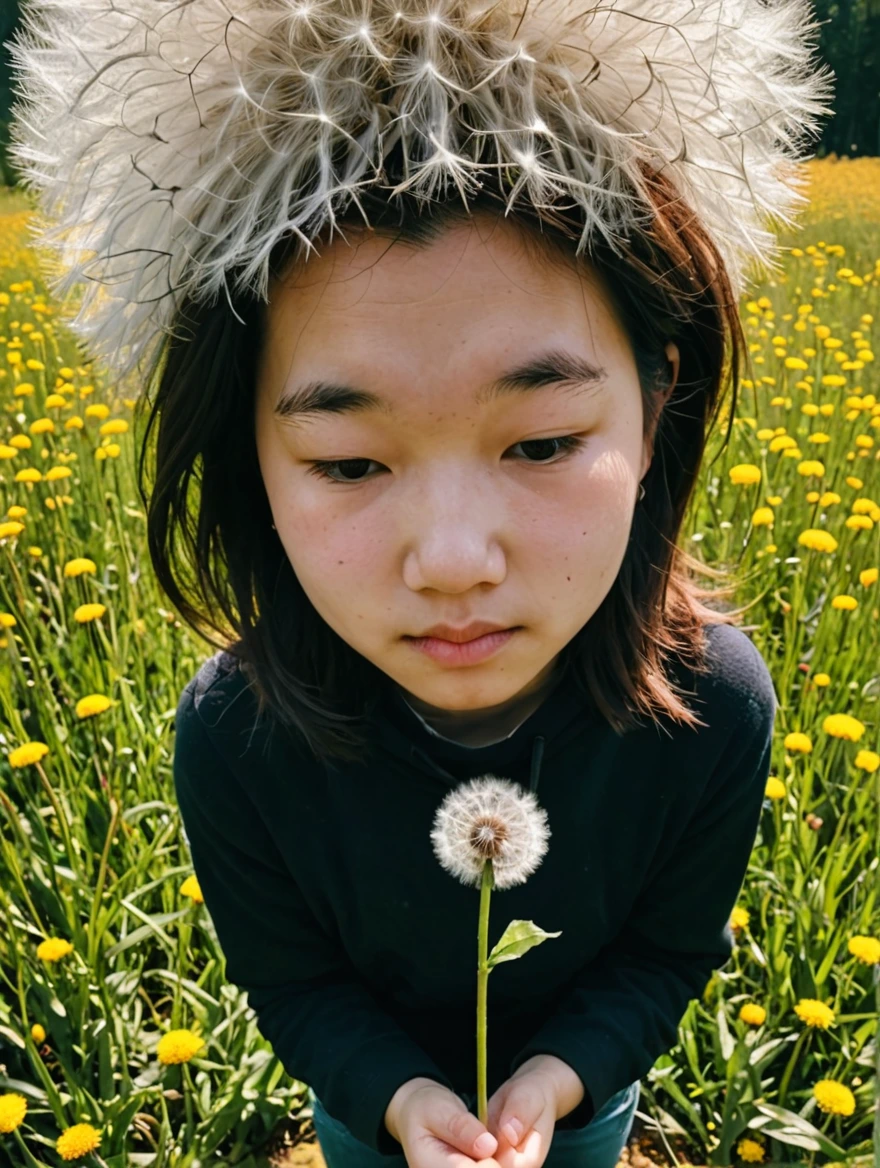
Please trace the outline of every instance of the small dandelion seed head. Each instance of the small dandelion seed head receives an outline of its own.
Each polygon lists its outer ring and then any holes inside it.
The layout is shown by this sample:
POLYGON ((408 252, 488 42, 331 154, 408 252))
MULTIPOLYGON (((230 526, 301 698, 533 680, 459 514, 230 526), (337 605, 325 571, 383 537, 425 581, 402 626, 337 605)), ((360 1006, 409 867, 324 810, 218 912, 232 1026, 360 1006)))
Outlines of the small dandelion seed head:
POLYGON ((546 811, 540 807, 535 796, 512 781, 488 774, 467 781, 450 791, 436 812, 431 838, 436 857, 446 870, 467 885, 480 887, 484 868, 488 860, 492 861, 494 887, 500 890, 523 883, 536 870, 547 851, 550 834, 546 811))

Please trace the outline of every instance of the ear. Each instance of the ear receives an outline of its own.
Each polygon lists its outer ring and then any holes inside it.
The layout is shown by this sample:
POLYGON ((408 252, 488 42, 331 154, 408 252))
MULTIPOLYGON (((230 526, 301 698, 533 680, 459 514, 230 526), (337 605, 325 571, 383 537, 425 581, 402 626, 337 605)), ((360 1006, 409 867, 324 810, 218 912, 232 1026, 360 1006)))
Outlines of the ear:
MULTIPOLYGON (((680 352, 676 343, 671 341, 665 345, 665 351, 671 367, 668 385, 663 390, 658 392, 661 404, 658 414, 658 425, 660 414, 673 392, 677 383, 680 370, 680 352)), ((644 477, 650 465, 653 455, 653 445, 656 432, 656 423, 653 430, 646 436, 644 454, 640 478, 644 477)))

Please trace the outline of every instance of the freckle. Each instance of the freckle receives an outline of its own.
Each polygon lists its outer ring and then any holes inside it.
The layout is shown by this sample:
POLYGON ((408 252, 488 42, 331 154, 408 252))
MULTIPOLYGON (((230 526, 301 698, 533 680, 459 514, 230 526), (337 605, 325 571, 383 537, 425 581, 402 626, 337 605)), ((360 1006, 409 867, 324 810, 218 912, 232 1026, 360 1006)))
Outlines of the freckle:
POLYGON ((569 583, 572 577, 568 576, 566 578, 569 583))

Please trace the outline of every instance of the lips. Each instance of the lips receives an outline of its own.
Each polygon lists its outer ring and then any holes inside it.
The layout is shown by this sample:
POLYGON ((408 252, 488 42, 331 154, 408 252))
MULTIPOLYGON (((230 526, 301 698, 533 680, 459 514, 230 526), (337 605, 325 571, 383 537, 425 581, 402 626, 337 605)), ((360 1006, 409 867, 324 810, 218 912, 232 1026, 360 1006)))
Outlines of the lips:
POLYGON ((494 622, 484 621, 474 621, 467 625, 459 628, 443 623, 434 626, 411 639, 417 639, 429 637, 445 640, 455 643, 464 643, 494 632, 506 631, 512 627, 494 622))

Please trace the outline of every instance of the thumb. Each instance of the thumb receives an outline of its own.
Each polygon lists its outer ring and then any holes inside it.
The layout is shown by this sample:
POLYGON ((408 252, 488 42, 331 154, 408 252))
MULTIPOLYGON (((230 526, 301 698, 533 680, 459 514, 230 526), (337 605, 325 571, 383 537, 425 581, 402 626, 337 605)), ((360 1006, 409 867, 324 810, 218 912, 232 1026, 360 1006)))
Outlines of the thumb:
POLYGON ((525 1077, 521 1083, 511 1081, 499 1119, 497 1129, 511 1145, 516 1146, 522 1141, 524 1135, 536 1125, 546 1106, 546 1101, 540 1091, 535 1089, 534 1081, 530 1083, 525 1077))
POLYGON ((449 1100, 448 1105, 438 1117, 435 1133, 454 1147, 468 1155, 479 1159, 493 1155, 497 1148, 498 1142, 495 1136, 490 1133, 484 1124, 459 1101, 457 1107, 455 1101, 449 1100))

